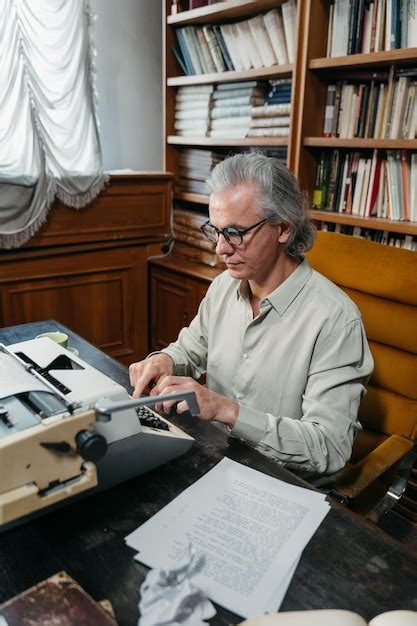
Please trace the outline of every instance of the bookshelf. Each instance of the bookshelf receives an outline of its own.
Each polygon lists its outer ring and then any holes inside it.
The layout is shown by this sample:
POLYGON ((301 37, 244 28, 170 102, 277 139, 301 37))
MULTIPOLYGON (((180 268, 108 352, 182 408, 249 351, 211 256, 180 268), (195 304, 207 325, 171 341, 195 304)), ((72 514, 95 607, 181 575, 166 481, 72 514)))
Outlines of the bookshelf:
MULTIPOLYGON (((260 147, 271 148, 288 146, 288 136, 280 137, 252 137, 243 138, 199 136, 181 136, 175 133, 174 125, 177 88, 196 85, 220 85, 224 83, 234 83, 257 80, 262 81, 279 78, 291 78, 293 65, 288 63, 248 69, 191 75, 185 75, 172 52, 173 46, 177 45, 176 28, 196 25, 219 24, 227 24, 250 18, 281 6, 284 0, 228 0, 211 5, 181 12, 174 15, 170 14, 171 0, 163 0, 164 13, 164 108, 165 112, 164 121, 165 128, 164 167, 178 179, 178 162, 182 149, 195 147, 219 149, 229 153, 236 149, 246 149, 252 147, 260 147)), ((174 188, 174 202, 184 202, 193 203, 196 208, 207 212, 208 199, 203 194, 185 193, 174 188)))
MULTIPOLYGON (((327 56, 327 35, 332 3, 328 0, 301 0, 297 3, 295 56, 293 64, 275 65, 245 70, 185 75, 172 53, 172 46, 176 44, 175 29, 182 26, 231 23, 263 13, 283 5, 283 0, 227 0, 211 5, 170 15, 171 0, 164 0, 165 17, 164 21, 165 147, 165 168, 178 177, 178 163, 182 150, 193 147, 220 149, 227 153, 251 147, 269 148, 287 147, 287 165, 298 177, 302 187, 312 199, 319 156, 320 152, 335 149, 347 151, 400 150, 409 152, 417 151, 417 139, 376 139, 323 137, 323 126, 328 83, 343 79, 345 72, 388 70, 392 65, 396 68, 416 67, 417 48, 403 48, 385 51, 331 57, 327 56), (178 136, 174 129, 176 90, 185 86, 229 83, 252 80, 267 80, 279 78, 292 78, 292 93, 289 136, 285 137, 247 137, 243 138, 198 136, 178 136)), ((417 232, 416 222, 312 210, 312 217, 317 221, 354 226, 415 236, 417 232)), ((174 189, 174 202, 207 213, 208 198, 203 194, 181 191, 174 189)))
MULTIPOLYGON (((330 2, 309 0, 300 4, 298 20, 304 24, 303 32, 299 33, 298 54, 294 70, 297 74, 295 81, 293 115, 293 126, 289 143, 292 147, 289 166, 299 178, 301 186, 308 191, 311 200, 317 168, 321 152, 337 149, 344 153, 351 151, 371 155, 376 148, 384 155, 388 151, 404 151, 408 154, 417 150, 417 139, 390 139, 323 137, 323 127, 328 85, 352 77, 356 73, 388 71, 392 66, 396 69, 416 68, 417 48, 401 48, 392 50, 331 57, 326 56, 327 35, 330 16, 330 2)), ((320 221, 415 236, 417 235, 417 225, 416 221, 394 220, 376 216, 368 217, 336 212, 313 210, 311 216, 320 221)))

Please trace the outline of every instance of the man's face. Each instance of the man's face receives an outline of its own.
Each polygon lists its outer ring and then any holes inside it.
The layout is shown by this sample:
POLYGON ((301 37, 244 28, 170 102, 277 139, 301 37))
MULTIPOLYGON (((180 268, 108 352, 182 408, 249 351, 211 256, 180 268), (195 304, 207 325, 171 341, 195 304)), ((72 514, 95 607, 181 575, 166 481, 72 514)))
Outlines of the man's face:
MULTIPOLYGON (((243 236, 242 245, 236 246, 229 244, 221 233, 216 248, 216 253, 222 257, 231 276, 240 280, 245 279, 260 283, 267 279, 270 273, 275 267, 282 252, 280 245, 281 227, 277 225, 272 225, 267 222, 255 228, 243 236)), ((250 227, 260 221, 264 217, 255 211, 258 192, 257 186, 251 183, 243 183, 223 192, 211 194, 209 206, 210 223, 220 230, 232 226, 243 230, 250 227)))

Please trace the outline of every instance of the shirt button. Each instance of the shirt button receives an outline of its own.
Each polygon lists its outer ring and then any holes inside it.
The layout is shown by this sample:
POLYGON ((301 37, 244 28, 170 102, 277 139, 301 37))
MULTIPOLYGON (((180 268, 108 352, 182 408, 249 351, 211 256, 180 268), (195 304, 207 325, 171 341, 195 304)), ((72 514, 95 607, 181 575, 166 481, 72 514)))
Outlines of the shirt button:
POLYGON ((242 358, 246 360, 248 358, 248 354, 247 353, 243 353, 242 356, 242 358))

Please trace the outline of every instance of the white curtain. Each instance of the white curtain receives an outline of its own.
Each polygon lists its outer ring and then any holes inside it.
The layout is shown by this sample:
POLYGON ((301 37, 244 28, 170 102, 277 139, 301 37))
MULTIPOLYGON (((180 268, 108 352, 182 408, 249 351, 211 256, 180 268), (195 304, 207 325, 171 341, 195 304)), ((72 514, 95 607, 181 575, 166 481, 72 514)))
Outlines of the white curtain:
POLYGON ((92 14, 87 0, 0 0, 0 248, 11 248, 26 243, 42 224, 55 197, 59 198, 64 204, 77 208, 83 207, 97 195, 107 181, 102 166, 97 117, 93 59, 95 54, 91 41, 92 14))

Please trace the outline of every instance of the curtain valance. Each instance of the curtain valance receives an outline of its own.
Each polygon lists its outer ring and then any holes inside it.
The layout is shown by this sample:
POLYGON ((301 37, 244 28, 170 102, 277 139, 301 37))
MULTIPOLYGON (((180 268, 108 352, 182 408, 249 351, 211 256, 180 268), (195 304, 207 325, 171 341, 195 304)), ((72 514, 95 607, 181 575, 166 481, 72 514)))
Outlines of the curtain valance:
POLYGON ((94 84, 94 51, 91 40, 92 14, 87 0, 0 0, 0 244, 3 249, 18 246, 28 241, 45 220, 54 198, 59 198, 64 204, 77 208, 83 207, 99 193, 107 179, 102 169, 94 84))

